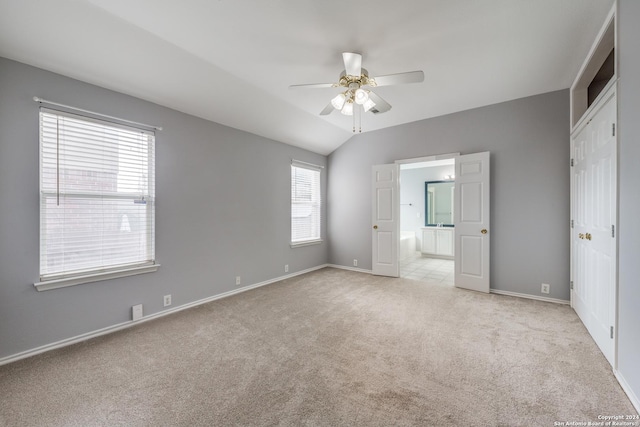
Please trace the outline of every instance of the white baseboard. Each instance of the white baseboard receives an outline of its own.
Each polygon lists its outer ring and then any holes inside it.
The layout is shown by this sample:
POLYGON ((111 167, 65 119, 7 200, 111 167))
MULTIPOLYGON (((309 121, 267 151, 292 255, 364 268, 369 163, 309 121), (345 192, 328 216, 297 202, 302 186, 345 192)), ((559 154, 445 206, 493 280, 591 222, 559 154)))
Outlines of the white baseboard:
POLYGON ((507 291, 500 290, 490 289, 490 293, 496 294, 516 297, 536 300, 566 305, 570 304, 570 301, 546 297, 532 295, 528 294, 518 293, 507 291))
POLYGON ((64 347, 93 338, 108 334, 137 325, 141 323, 165 316, 190 308, 247 291, 270 284, 304 274, 327 267, 327 264, 321 265, 258 283, 246 286, 189 303, 149 315, 135 321, 128 321, 90 332, 69 338, 28 350, 12 355, 0 358, 0 366, 56 349, 64 347))
MULTIPOLYGON (((490 289, 490 293, 492 293, 510 296, 529 299, 537 300, 561 304, 570 304, 571 301, 533 295, 506 291, 490 289)), ((328 267, 346 270, 364 273, 368 274, 372 274, 372 270, 360 269, 360 268, 331 264, 325 265, 328 267)))
POLYGON ((614 374, 619 383, 638 413, 640 414, 640 399, 636 395, 624 378, 620 372, 614 369, 614 374))
POLYGON ((326 267, 328 267, 346 270, 352 271, 369 274, 372 274, 372 270, 361 269, 361 268, 345 266, 333 264, 327 264, 326 267))

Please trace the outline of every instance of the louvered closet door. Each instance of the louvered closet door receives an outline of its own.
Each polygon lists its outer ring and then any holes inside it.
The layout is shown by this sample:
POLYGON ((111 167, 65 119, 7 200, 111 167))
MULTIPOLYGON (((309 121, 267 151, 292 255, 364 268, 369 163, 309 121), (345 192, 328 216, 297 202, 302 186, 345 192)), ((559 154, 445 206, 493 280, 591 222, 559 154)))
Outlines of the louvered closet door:
POLYGON ((615 358, 615 308, 616 286, 616 240, 615 236, 616 214, 616 139, 615 135, 616 113, 616 92, 612 90, 599 104, 588 123, 572 137, 572 158, 574 163, 571 176, 572 194, 572 217, 574 224, 572 230, 572 278, 574 285, 572 293, 572 305, 609 362, 613 365, 615 358))

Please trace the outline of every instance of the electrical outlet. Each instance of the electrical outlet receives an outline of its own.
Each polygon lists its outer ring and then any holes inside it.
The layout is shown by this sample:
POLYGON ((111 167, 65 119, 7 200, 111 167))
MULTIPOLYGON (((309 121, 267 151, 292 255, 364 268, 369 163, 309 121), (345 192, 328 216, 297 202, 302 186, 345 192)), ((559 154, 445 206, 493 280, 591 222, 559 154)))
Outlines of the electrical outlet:
POLYGON ((170 306, 172 303, 172 296, 169 294, 164 296, 163 303, 164 307, 170 306))
POLYGON ((285 273, 289 272, 289 266, 288 264, 284 266, 284 271, 285 273))
POLYGON ((241 278, 240 276, 236 276, 236 285, 240 285, 241 283, 241 278))
POLYGON ((133 321, 140 320, 143 316, 143 304, 139 304, 137 305, 132 306, 132 319, 133 321))
POLYGON ((353 261, 353 266, 356 267, 358 266, 358 261, 359 260, 355 259, 353 261))
POLYGON ((548 284, 542 283, 541 288, 541 293, 548 294, 550 293, 550 285, 548 284))

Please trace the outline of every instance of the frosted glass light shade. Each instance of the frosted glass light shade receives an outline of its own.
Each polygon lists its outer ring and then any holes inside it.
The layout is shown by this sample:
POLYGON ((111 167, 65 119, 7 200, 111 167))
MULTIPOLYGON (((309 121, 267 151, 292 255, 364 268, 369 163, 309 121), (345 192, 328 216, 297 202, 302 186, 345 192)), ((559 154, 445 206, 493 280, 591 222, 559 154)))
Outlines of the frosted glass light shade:
POLYGON ((341 110, 341 114, 349 116, 353 115, 353 107, 354 107, 352 102, 346 102, 341 110))
POLYGON ((361 105, 365 103, 369 98, 368 92, 367 91, 360 88, 355 91, 355 101, 356 103, 361 105))
POLYGON ((363 105, 364 111, 367 112, 376 105, 375 102, 373 102, 370 98, 366 100, 363 105))
POLYGON ((331 101, 331 103, 334 108, 340 110, 342 109, 345 103, 346 97, 343 92, 334 97, 331 101))

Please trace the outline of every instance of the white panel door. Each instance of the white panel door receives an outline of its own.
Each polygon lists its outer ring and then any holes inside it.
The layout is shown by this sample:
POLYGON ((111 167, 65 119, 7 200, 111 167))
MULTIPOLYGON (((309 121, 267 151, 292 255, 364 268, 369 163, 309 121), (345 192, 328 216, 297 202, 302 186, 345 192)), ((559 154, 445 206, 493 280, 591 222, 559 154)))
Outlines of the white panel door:
POLYGON ((490 257, 490 224, 489 220, 490 206, 489 190, 490 174, 489 152, 484 152, 455 157, 455 164, 454 223, 455 243, 455 286, 462 288, 488 293, 490 289, 490 276, 489 271, 490 257))
POLYGON ((616 114, 616 96, 614 90, 602 100, 602 106, 595 111, 585 127, 572 137, 571 148, 573 163, 571 176, 572 210, 573 225, 571 238, 572 248, 572 273, 573 289, 571 295, 572 306, 609 362, 614 366, 615 354, 615 342, 614 337, 616 294, 616 241, 615 234, 617 199, 616 173, 617 161, 615 132, 616 114))
POLYGON ((399 167, 395 164, 387 165, 374 165, 372 170, 372 274, 394 277, 399 277, 398 250, 399 211, 398 194, 398 175, 399 167))

